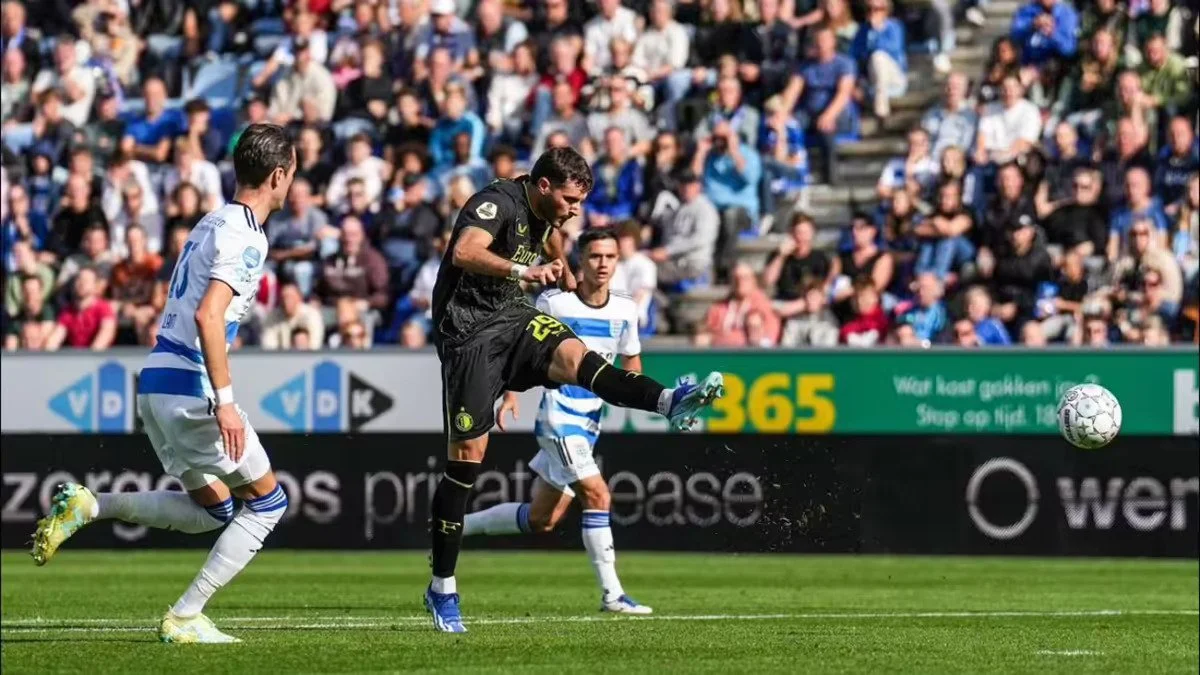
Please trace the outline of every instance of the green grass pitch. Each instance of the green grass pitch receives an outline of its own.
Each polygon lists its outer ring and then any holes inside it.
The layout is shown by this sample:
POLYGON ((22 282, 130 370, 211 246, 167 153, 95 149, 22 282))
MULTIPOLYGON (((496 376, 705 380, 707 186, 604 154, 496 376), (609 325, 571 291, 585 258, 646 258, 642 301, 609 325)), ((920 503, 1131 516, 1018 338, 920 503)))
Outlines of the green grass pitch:
POLYGON ((600 615, 592 574, 582 553, 464 553, 458 573, 469 634, 456 636, 434 633, 419 601, 428 573, 424 553, 394 553, 266 551, 209 605, 208 613, 224 630, 245 640, 239 645, 175 646, 156 642, 156 621, 190 581, 205 557, 205 551, 87 552, 66 548, 45 568, 35 568, 23 552, 2 554, 2 610, 0 656, 4 673, 216 673, 371 672, 388 671, 524 673, 745 672, 1193 673, 1198 671, 1198 562, 1154 561, 640 554, 624 553, 617 560, 628 592, 657 610, 654 618, 643 620, 600 615))

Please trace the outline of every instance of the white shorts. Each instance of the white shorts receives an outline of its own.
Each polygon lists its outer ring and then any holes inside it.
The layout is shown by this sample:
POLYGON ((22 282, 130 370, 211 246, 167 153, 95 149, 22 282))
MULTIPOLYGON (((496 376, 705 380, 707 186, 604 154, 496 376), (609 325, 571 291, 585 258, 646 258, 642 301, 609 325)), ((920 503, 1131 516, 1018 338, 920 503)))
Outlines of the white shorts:
POLYGON ((180 479, 185 489, 191 491, 219 481, 231 487, 244 485, 263 477, 270 469, 270 463, 262 444, 243 412, 239 410, 245 426, 245 450, 240 462, 235 462, 225 455, 223 440, 207 399, 188 396, 160 394, 143 394, 138 396, 138 406, 147 435, 166 472, 180 479))
POLYGON ((567 436, 558 438, 538 438, 540 450, 529 463, 529 468, 552 487, 573 498, 576 494, 570 486, 579 481, 601 473, 594 459, 592 446, 585 437, 578 436, 567 436))

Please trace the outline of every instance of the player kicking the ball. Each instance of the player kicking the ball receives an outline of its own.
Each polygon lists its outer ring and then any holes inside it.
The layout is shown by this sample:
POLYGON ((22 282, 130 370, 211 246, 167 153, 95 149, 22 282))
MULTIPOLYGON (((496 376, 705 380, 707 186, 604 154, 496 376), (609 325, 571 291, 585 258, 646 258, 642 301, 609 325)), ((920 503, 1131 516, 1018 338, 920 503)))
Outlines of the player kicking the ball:
MULTIPOLYGON (((609 517, 610 494, 592 454, 598 436, 603 403, 594 393, 575 385, 564 385, 557 389, 546 389, 534 428, 540 450, 528 466, 537 474, 529 504, 505 503, 465 516, 463 536, 550 532, 561 521, 574 497, 579 497, 582 509, 582 540, 601 587, 601 611, 640 615, 653 613, 650 607, 638 603, 625 594, 615 570, 615 555, 609 517)), ((626 371, 641 372, 641 349, 638 333, 638 308, 632 297, 610 291, 609 286, 618 258, 617 237, 611 230, 589 230, 578 239, 583 278, 574 293, 550 290, 539 296, 536 308, 558 319, 574 331, 586 347, 611 362, 618 354, 626 371)), ((519 413, 516 394, 508 392, 496 416, 500 429, 505 430, 504 412, 511 412, 515 420, 519 413)))
POLYGON ((189 494, 166 490, 125 493, 95 493, 77 484, 62 485, 53 497, 51 513, 38 524, 31 553, 38 566, 48 562, 65 540, 92 521, 113 519, 150 527, 200 534, 226 526, 196 578, 161 621, 159 635, 163 642, 198 643, 240 642, 218 630, 202 611, 210 597, 229 582, 251 561, 287 509, 287 497, 276 481, 263 446, 234 400, 227 349, 256 295, 268 250, 262 222, 285 201, 297 164, 293 145, 284 128, 256 123, 241 135, 233 159, 238 187, 234 201, 206 215, 193 229, 177 261, 171 279, 157 342, 145 363, 138 382, 138 404, 148 437, 166 472, 178 478, 189 494), (243 502, 235 513, 233 497, 243 502))
POLYGON ((434 340, 442 366, 444 422, 448 438, 448 462, 433 499, 431 517, 433 578, 423 598, 438 631, 464 632, 454 574, 461 545, 467 499, 484 458, 496 401, 505 391, 522 391, 538 386, 575 385, 609 403, 664 414, 675 429, 690 429, 701 409, 722 393, 722 377, 714 371, 698 383, 669 389, 643 375, 612 366, 604 355, 590 350, 566 324, 528 304, 519 283, 562 284, 570 291, 574 283, 563 259, 559 228, 577 215, 594 182, 585 159, 571 148, 556 148, 541 155, 529 175, 513 180, 497 180, 472 197, 459 213, 435 286, 433 304, 434 340), (544 251, 550 262, 534 264, 544 251))

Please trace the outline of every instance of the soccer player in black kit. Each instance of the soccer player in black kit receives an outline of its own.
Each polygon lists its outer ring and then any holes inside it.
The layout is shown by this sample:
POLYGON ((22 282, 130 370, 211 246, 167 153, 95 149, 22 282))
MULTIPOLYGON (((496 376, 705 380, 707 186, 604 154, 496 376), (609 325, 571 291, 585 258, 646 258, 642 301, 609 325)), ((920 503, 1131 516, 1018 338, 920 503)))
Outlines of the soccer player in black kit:
POLYGON ((619 369, 591 350, 562 322, 533 308, 519 282, 572 285, 573 279, 563 257, 561 226, 578 215, 593 184, 592 172, 583 157, 570 147, 548 150, 536 162, 530 174, 513 180, 497 180, 473 196, 459 213, 437 279, 433 296, 434 341, 442 365, 443 411, 448 443, 448 464, 432 500, 432 581, 425 594, 425 603, 439 632, 465 632, 454 578, 468 496, 486 452, 488 434, 494 423, 494 403, 504 392, 572 384, 586 388, 610 404, 662 413, 676 430, 690 429, 701 409, 723 393, 722 374, 714 372, 699 382, 670 389, 643 375, 619 369))

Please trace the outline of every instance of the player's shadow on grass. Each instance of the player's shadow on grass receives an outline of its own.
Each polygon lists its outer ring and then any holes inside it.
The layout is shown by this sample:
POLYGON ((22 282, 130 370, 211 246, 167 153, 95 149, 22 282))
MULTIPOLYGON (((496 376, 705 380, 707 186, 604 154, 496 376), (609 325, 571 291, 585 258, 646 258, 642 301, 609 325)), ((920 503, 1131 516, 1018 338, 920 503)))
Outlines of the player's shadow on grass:
POLYGON ((153 638, 123 637, 107 635, 90 635, 74 633, 69 635, 53 636, 3 637, 3 643, 24 643, 93 642, 158 644, 157 640, 153 638))

